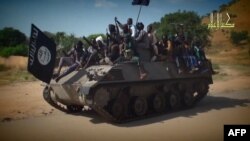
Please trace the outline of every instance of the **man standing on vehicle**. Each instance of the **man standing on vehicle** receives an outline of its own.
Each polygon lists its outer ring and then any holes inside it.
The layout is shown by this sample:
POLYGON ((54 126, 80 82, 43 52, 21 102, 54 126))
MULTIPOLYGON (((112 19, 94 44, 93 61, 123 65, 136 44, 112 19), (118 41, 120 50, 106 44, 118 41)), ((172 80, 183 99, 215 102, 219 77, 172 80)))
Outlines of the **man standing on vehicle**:
POLYGON ((117 17, 115 17, 115 20, 118 24, 121 29, 122 29, 126 28, 123 26, 128 26, 128 28, 132 38, 135 38, 136 34, 136 29, 134 24, 133 26, 133 19, 132 18, 128 18, 127 21, 127 23, 125 24, 120 23, 117 19, 117 17))

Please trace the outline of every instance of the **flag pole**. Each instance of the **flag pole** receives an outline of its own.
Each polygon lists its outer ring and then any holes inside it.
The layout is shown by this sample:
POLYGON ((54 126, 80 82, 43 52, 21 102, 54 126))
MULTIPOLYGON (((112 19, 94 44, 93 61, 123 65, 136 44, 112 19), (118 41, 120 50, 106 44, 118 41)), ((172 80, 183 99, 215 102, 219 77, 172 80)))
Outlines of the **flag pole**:
POLYGON ((140 7, 139 12, 137 17, 136 24, 138 23, 139 16, 140 16, 142 5, 140 5, 140 7))

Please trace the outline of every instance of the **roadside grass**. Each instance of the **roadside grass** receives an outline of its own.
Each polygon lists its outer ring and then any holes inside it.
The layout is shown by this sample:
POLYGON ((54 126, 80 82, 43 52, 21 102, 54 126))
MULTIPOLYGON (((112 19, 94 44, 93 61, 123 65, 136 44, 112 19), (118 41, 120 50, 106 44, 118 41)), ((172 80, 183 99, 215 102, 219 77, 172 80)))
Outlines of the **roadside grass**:
POLYGON ((229 79, 228 76, 230 76, 226 73, 222 73, 218 72, 220 73, 213 75, 213 80, 216 81, 225 81, 229 79))
POLYGON ((238 62, 238 64, 246 65, 250 65, 250 52, 249 51, 245 49, 245 50, 238 53, 235 57, 235 58, 238 62))
POLYGON ((213 80, 217 81, 218 80, 223 80, 221 81, 226 80, 227 80, 227 78, 228 74, 224 72, 223 71, 221 68, 220 64, 221 66, 221 64, 216 63, 212 63, 212 66, 215 72, 218 72, 214 75, 213 76, 213 80))
POLYGON ((212 66, 214 70, 219 70, 220 69, 220 65, 216 63, 212 63, 212 66))
POLYGON ((227 65, 250 65, 250 44, 245 45, 247 46, 231 47, 220 47, 220 48, 215 46, 211 47, 210 48, 206 50, 206 55, 211 59, 213 63, 227 65))
POLYGON ((245 77, 250 77, 250 67, 249 65, 239 64, 226 64, 222 63, 222 64, 217 63, 213 63, 212 65, 214 70, 218 73, 214 75, 213 76, 213 80, 218 81, 225 81, 233 78, 234 77, 242 77, 247 76, 245 77), (232 73, 229 72, 225 70, 225 66, 226 67, 232 71, 232 73))
POLYGON ((250 76, 250 65, 244 65, 240 64, 242 65, 238 64, 240 65, 229 65, 231 68, 237 70, 239 72, 239 76, 250 76))
POLYGON ((12 69, 8 68, 3 65, 0 65, 0 85, 5 85, 16 82, 23 82, 30 81, 34 81, 37 79, 31 75, 27 70, 22 70, 12 69))

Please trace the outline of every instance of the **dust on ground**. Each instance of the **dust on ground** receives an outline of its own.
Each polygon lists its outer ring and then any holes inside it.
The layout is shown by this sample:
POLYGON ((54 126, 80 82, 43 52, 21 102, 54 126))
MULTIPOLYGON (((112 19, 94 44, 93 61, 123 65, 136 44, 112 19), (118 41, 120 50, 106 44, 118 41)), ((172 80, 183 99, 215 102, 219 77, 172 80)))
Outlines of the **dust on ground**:
POLYGON ((41 86, 42 83, 38 81, 33 81, 35 82, 29 82, 15 83, 8 85, 1 86, 0 89, 1 94, 0 95, 0 117, 1 121, 8 121, 18 119, 22 119, 40 116, 45 116, 54 112, 54 109, 51 107, 43 100, 42 95, 43 86, 41 86))

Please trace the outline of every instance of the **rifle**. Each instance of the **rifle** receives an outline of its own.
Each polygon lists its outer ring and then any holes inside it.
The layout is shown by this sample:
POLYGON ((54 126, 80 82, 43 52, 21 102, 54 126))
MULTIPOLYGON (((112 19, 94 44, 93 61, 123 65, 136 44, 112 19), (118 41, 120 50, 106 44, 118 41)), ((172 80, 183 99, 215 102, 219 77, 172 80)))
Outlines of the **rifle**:
POLYGON ((106 27, 106 31, 107 43, 107 47, 109 47, 110 42, 110 38, 108 33, 108 29, 106 27))
POLYGON ((94 46, 85 36, 81 37, 91 46, 94 47, 94 46))
POLYGON ((115 17, 115 23, 118 36, 119 34, 120 36, 119 28, 117 24, 117 22, 120 26, 121 24, 117 19, 117 17, 115 17))

